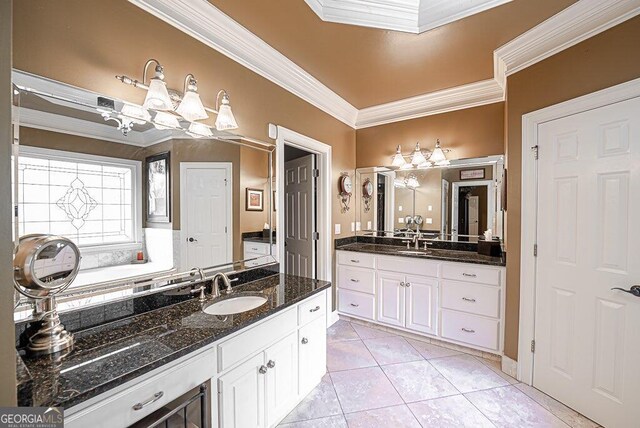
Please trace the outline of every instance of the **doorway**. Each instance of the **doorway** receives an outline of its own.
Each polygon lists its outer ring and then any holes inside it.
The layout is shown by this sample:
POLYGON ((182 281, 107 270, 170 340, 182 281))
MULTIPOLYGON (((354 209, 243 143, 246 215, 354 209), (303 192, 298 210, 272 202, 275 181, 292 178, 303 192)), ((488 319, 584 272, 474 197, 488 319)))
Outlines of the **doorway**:
POLYGON ((317 162, 316 155, 300 148, 284 145, 284 200, 285 204, 284 217, 284 256, 281 261, 284 265, 284 270, 287 274, 317 279, 317 242, 318 238, 317 227, 317 180, 319 172, 316 166, 317 162))
POLYGON ((232 232, 232 164, 228 162, 180 162, 180 228, 181 245, 180 258, 182 270, 198 267, 216 266, 232 262, 233 253, 232 232))
MULTIPOLYGON (((331 220, 332 204, 331 197, 332 153, 331 146, 280 126, 270 125, 269 132, 270 137, 276 139, 278 148, 277 153, 276 178, 278 194, 283 196, 285 192, 284 172, 285 168, 285 146, 293 147, 315 155, 316 168, 318 172, 316 194, 317 203, 315 208, 316 218, 316 251, 315 276, 321 280, 331 281, 332 275, 332 239, 331 220)), ((278 203, 277 230, 284 230, 285 226, 285 209, 285 198, 279 196, 278 203)), ((277 239, 278 251, 281 255, 285 253, 285 239, 277 239)), ((285 273, 285 263, 282 263, 284 258, 280 257, 280 271, 285 273)))
POLYGON ((640 384, 640 373, 637 369, 637 357, 640 353, 640 336, 636 327, 640 324, 640 297, 630 293, 631 286, 640 282, 640 268, 634 257, 640 253, 640 225, 635 220, 640 217, 640 177, 637 166, 640 162, 640 79, 526 115, 523 121, 523 144, 536 149, 523 154, 523 196, 520 342, 519 347, 519 379, 530 384, 604 426, 635 426, 640 418, 640 409, 637 405, 637 391, 640 384), (523 250, 530 245, 536 253, 523 250))
MULTIPOLYGON (((451 216, 451 231, 452 239, 456 240, 474 242, 478 242, 478 235, 483 233, 486 229, 493 228, 494 219, 495 193, 493 190, 494 181, 490 180, 476 180, 478 181, 460 182, 452 182, 452 193, 451 216)), ((446 184, 443 181, 443 189, 446 184)))

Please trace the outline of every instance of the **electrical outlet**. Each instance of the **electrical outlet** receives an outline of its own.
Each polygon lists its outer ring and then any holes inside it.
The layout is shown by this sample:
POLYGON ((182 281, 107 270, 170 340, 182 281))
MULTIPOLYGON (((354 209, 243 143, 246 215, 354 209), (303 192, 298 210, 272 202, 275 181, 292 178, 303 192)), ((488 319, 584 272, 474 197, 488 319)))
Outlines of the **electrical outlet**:
POLYGON ((372 228, 372 223, 371 221, 367 221, 367 230, 371 230, 372 228))
POLYGON ((335 224, 334 227, 334 234, 336 235, 340 235, 341 233, 341 224, 335 224))
POLYGON ((401 212, 403 211, 403 208, 401 204, 398 208, 398 211, 401 212))
POLYGON ((426 218, 426 223, 429 224, 433 224, 433 219, 431 218, 426 218))
POLYGON ((351 232, 355 232, 355 223, 353 222, 351 222, 351 232))
POLYGON ((433 206, 432 205, 428 205, 428 211, 433 211, 433 206))
POLYGON ((356 231, 360 231, 361 229, 361 222, 356 222, 356 231))
POLYGON ((398 223, 403 224, 404 224, 404 218, 400 217, 399 219, 398 217, 398 223))

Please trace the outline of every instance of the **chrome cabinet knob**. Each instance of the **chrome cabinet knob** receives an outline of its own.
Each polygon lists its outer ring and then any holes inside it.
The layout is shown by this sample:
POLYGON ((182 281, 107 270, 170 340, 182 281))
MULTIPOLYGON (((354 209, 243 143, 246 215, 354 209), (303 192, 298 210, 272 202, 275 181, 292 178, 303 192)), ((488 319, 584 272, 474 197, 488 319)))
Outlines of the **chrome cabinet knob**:
POLYGON ((271 360, 269 360, 267 364, 267 367, 270 368, 274 368, 275 366, 275 361, 271 360))
POLYGON ((268 369, 266 366, 262 365, 261 367, 260 365, 259 372, 261 374, 266 374, 268 369))
POLYGON ((302 344, 307 344, 309 342, 308 338, 304 337, 303 337, 301 341, 302 344))

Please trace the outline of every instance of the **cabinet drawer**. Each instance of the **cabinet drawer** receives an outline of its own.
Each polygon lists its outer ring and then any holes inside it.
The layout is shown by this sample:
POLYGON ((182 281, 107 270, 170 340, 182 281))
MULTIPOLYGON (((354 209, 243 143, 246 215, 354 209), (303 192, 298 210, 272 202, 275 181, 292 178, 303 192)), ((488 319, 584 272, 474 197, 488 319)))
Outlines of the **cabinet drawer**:
POLYGON ((444 263, 442 266, 442 277, 446 279, 485 284, 499 286, 500 284, 500 275, 501 271, 499 268, 481 267, 476 265, 457 263, 444 263))
POLYGON ((375 297, 372 295, 346 290, 338 289, 338 308, 340 312, 368 319, 374 320, 375 316, 375 297))
POLYGON ((371 269, 366 269, 347 266, 338 266, 338 287, 355 291, 372 294, 375 294, 375 271, 371 269))
POLYGON ((477 284, 453 281, 443 281, 441 285, 441 307, 481 315, 498 318, 500 315, 500 288, 477 284))
POLYGON ((244 242, 244 250, 245 254, 250 253, 252 253, 264 255, 268 255, 269 253, 269 244, 264 243, 248 242, 244 242))
POLYGON ((378 257, 377 262, 377 269, 381 271, 386 271, 432 277, 437 277, 438 275, 439 262, 428 260, 420 260, 415 258, 403 257, 386 257, 378 257))
POLYGON ((230 339, 218 345, 218 369, 220 372, 229 368, 245 358, 262 350, 272 343, 283 337, 297 327, 297 312, 296 308, 292 308, 257 326, 251 328, 241 334, 230 339))
POLYGON ((354 266, 366 268, 374 268, 375 264, 375 256, 371 254, 353 252, 345 251, 337 251, 337 260, 340 265, 354 266))
POLYGON ((104 428, 125 427, 130 425, 159 409, 177 398, 183 394, 215 376, 215 350, 212 349, 169 368, 165 369, 162 373, 140 381, 131 387, 104 399, 96 404, 71 415, 65 415, 65 427, 77 428, 92 427, 104 428), (133 409, 137 405, 144 405, 138 410, 133 409))
POLYGON ((493 350, 499 350, 499 320, 491 319, 455 311, 445 310, 441 310, 441 333, 442 337, 461 342, 493 350))
POLYGON ((321 317, 326 318, 326 296, 324 291, 298 305, 298 325, 302 326, 315 319, 321 317))

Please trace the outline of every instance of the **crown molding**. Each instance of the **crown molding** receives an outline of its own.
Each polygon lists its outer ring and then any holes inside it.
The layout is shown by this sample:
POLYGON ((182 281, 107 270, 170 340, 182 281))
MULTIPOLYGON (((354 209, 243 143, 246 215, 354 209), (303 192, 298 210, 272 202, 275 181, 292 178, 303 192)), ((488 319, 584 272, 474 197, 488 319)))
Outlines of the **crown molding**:
POLYGON ((413 33, 421 33, 447 24, 501 5, 513 0, 470 0, 466 2, 456 2, 448 0, 304 0, 308 5, 318 16, 322 21, 413 33))
POLYGON ((414 97, 361 109, 356 124, 356 129, 364 128, 426 116, 484 105, 504 101, 504 89, 493 79, 487 80, 459 86, 414 97))
POLYGON ((355 126, 357 109, 322 83, 261 39, 222 12, 206 0, 128 0, 133 4, 150 13, 242 65, 306 101, 351 127, 355 126))
POLYGON ((494 77, 502 87, 506 87, 506 77, 543 60, 640 14, 640 2, 636 0, 580 0, 572 5, 494 51, 494 77))
MULTIPOLYGON (((128 0, 130 2, 182 31, 276 84, 353 128, 358 129, 504 101, 507 76, 517 72, 593 36, 640 14, 640 5, 637 0, 581 0, 494 51, 494 77, 490 79, 361 109, 356 108, 254 34, 226 15, 206 0, 128 0)), ((323 12, 321 0, 305 0, 320 17, 323 12)), ((398 4, 392 0, 382 0, 381 3, 398 4)))

